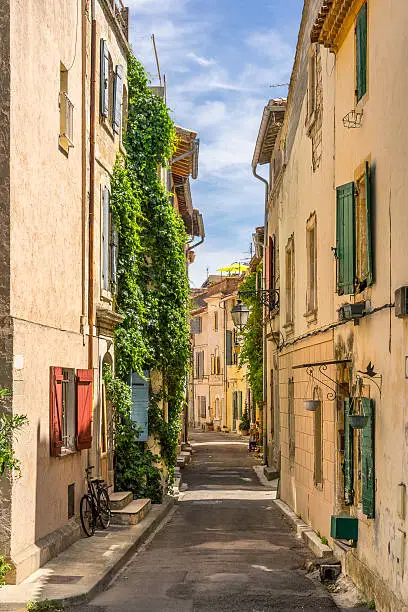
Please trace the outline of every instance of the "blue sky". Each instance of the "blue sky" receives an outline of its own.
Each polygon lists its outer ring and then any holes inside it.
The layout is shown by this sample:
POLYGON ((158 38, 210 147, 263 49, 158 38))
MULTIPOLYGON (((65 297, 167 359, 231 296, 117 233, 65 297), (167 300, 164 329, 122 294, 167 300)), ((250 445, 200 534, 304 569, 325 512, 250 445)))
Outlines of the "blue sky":
POLYGON ((191 182, 193 205, 203 213, 206 235, 205 243, 196 249, 196 262, 189 268, 192 286, 200 286, 205 279, 207 271, 214 274, 217 268, 249 257, 249 247, 254 227, 263 224, 263 185, 252 176, 251 161, 263 109, 271 97, 286 96, 287 88, 270 88, 271 84, 287 83, 290 78, 303 0, 126 0, 130 10, 130 40, 136 56, 151 74, 156 84, 157 78, 151 35, 155 34, 161 69, 167 80, 167 101, 176 124, 198 132, 200 140, 199 172, 198 179, 191 182))

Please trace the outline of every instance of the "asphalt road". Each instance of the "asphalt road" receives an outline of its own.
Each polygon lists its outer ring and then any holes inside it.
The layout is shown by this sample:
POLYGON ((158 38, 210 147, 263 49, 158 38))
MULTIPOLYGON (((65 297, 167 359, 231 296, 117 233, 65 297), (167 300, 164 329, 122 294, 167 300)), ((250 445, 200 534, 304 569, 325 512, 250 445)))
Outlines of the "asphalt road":
POLYGON ((90 604, 74 609, 89 612, 218 612, 235 611, 244 612, 334 610, 336 605, 322 585, 311 580, 303 569, 306 561, 312 558, 311 553, 293 533, 272 500, 273 492, 260 484, 252 467, 257 461, 247 454, 247 444, 237 443, 240 437, 222 434, 194 434, 190 435, 195 451, 192 462, 183 472, 183 482, 188 485, 166 525, 133 558, 109 589, 98 595, 90 604))

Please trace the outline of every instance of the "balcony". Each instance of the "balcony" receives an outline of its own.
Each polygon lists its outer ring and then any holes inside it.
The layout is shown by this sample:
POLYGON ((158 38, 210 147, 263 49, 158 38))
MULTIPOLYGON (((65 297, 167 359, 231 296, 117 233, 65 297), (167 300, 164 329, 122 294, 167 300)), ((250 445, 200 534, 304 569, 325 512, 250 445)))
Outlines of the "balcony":
POLYGON ((108 0, 113 13, 122 31, 125 36, 126 40, 128 40, 129 28, 129 9, 123 5, 122 0, 108 0))

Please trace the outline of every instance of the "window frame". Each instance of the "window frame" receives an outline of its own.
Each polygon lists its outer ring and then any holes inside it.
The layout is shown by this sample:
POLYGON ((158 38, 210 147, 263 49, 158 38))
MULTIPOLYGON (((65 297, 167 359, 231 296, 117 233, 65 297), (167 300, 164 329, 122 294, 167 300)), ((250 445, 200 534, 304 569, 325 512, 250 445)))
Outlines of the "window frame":
POLYGON ((317 292, 317 216, 315 211, 309 217, 306 224, 306 261, 307 269, 306 310, 305 317, 311 322, 315 321, 318 309, 317 292))
POLYGON ((294 320, 295 316, 294 312, 295 306, 295 257, 294 234, 289 237, 285 249, 285 323, 282 327, 289 333, 293 332, 294 326, 294 320))
POLYGON ((355 60, 354 64, 355 70, 355 98, 356 106, 361 104, 365 100, 368 93, 368 1, 363 1, 358 11, 355 21, 354 34, 355 41, 354 42, 354 48, 355 60), (361 73, 361 60, 360 35, 361 37, 360 20, 362 19, 363 11, 365 12, 365 20, 364 24, 365 28, 365 36, 364 61, 365 65, 364 70, 364 87, 361 87, 360 81, 362 76, 361 73))
POLYGON ((111 193, 108 186, 104 185, 101 189, 101 219, 100 230, 101 242, 100 246, 101 252, 101 280, 101 298, 112 302, 113 296, 117 294, 118 283, 117 272, 119 244, 118 243, 118 233, 113 223, 110 202, 111 193), (105 205, 107 201, 107 211, 105 211, 105 205))

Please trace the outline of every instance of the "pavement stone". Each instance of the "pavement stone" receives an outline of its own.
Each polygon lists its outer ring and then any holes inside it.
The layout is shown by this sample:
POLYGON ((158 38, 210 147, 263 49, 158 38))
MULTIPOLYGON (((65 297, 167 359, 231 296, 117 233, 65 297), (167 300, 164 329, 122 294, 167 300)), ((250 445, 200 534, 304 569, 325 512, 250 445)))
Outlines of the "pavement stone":
POLYGON ((304 569, 305 563, 313 557, 302 540, 296 537, 282 513, 274 503, 276 492, 272 487, 263 487, 253 468, 261 464, 248 453, 247 443, 235 434, 192 432, 191 439, 194 451, 193 462, 183 470, 183 480, 187 487, 182 493, 169 521, 130 561, 106 591, 100 593, 87 604, 69 610, 69 612, 207 612, 264 612, 272 610, 287 612, 320 610, 327 612, 338 608, 327 590, 318 582, 311 580, 304 569))

